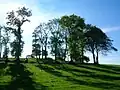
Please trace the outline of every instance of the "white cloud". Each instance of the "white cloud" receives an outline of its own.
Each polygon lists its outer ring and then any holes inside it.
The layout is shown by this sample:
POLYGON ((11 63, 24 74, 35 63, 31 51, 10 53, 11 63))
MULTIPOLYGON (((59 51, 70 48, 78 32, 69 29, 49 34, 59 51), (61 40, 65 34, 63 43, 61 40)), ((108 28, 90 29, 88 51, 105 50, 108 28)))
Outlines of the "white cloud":
POLYGON ((106 33, 114 31, 116 31, 120 30, 120 26, 115 26, 117 27, 113 27, 103 28, 101 29, 106 33))

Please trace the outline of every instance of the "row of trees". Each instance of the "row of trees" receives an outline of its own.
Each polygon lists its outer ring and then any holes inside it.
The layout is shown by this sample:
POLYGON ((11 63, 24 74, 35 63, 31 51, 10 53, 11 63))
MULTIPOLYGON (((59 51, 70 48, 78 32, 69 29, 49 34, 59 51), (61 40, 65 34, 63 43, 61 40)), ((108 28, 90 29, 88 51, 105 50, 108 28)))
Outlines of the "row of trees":
POLYGON ((98 59, 99 53, 101 53, 105 55, 108 52, 112 50, 117 51, 117 50, 112 44, 112 40, 99 28, 90 24, 85 24, 85 20, 79 16, 72 14, 74 15, 67 16, 63 16, 59 19, 48 20, 50 21, 46 23, 42 23, 34 30, 33 35, 33 49, 32 51, 35 56, 36 54, 36 58, 39 54, 39 59, 41 54, 43 59, 44 54, 46 59, 48 54, 46 53, 48 52, 47 47, 49 47, 52 55, 55 56, 55 60, 58 58, 65 60, 66 56, 70 56, 71 60, 71 62, 77 61, 81 63, 83 63, 87 60, 88 62, 88 58, 83 54, 88 51, 92 53, 93 57, 94 63, 97 64, 99 63, 98 59))
MULTIPOLYGON (((35 29, 33 33, 32 50, 32 55, 35 55, 37 59, 39 56, 39 59, 45 57, 46 60, 48 53, 49 49, 51 53, 55 58, 56 61, 58 58, 64 60, 65 62, 65 60, 68 55, 71 59, 71 62, 78 61, 81 63, 83 63, 86 61, 88 61, 88 57, 85 56, 85 52, 91 52, 93 55, 93 59, 95 64, 98 64, 98 57, 99 53, 105 54, 110 51, 112 50, 117 51, 117 50, 112 44, 112 40, 99 28, 90 24, 86 24, 84 19, 79 16, 73 14, 73 15, 66 16, 62 16, 62 17, 58 19, 54 19, 50 20, 46 23, 40 23, 35 29)), ((27 9, 29 8, 21 7, 23 8, 20 8, 16 11, 12 11, 7 13, 7 21, 5 26, 1 26, 0 29, 0 56, 1 58, 2 48, 3 43, 4 45, 4 51, 3 55, 6 59, 7 62, 8 58, 8 54, 10 50, 11 51, 11 55, 15 57, 16 58, 16 62, 19 63, 20 61, 20 57, 23 50, 24 42, 22 39, 22 35, 23 31, 21 27, 26 22, 30 22, 29 17, 32 16, 31 10, 27 9), (10 36, 12 36, 13 41, 10 40, 10 36)))

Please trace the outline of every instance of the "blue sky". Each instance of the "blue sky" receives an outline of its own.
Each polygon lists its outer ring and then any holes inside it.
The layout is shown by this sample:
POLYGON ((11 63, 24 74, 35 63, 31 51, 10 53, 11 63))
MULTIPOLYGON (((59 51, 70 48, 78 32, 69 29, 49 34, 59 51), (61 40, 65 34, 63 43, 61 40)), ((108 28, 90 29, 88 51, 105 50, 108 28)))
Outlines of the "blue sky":
MULTIPOLYGON (((67 15, 74 14, 78 15, 84 18, 86 23, 95 25, 101 28, 110 38, 114 40, 113 44, 119 51, 120 47, 119 39, 120 31, 120 0, 4 0, 0 0, 0 8, 2 12, 0 14, 4 13, 3 14, 4 16, 2 17, 5 17, 5 11, 8 11, 10 6, 12 10, 13 9, 19 6, 24 5, 32 9, 33 15, 30 19, 31 21, 32 22, 28 24, 28 23, 23 26, 24 32, 23 34, 25 42, 25 46, 24 50, 23 55, 24 56, 31 53, 31 34, 36 26, 39 25, 40 22, 43 22, 53 18, 59 17, 63 15, 67 15), (2 10, 1 8, 2 6, 2 10)), ((120 51, 116 52, 114 52, 110 54, 107 56, 100 55, 100 63, 116 64, 120 64, 120 51)), ((1 21, 3 18, 0 18, 1 21)), ((90 54, 90 58, 92 58, 90 54)))

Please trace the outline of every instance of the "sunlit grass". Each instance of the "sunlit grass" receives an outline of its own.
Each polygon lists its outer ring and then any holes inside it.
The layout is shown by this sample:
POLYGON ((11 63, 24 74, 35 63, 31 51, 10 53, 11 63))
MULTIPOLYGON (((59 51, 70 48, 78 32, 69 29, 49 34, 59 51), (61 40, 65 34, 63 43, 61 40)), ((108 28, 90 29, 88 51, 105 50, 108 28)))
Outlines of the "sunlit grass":
MULTIPOLYGON (((11 64, 6 65, 0 64, 0 90, 119 90, 120 88, 120 66, 110 65, 79 65, 59 64, 50 64, 52 65, 46 64, 29 63, 31 62, 28 63, 19 65, 11 64)), ((35 60, 34 62, 36 62, 35 60)))

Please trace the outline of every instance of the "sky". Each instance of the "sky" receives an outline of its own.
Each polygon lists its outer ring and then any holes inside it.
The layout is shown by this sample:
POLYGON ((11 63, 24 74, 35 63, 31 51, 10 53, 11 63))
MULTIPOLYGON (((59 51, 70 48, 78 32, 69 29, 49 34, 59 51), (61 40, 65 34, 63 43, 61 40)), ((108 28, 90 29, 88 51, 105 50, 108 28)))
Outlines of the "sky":
MULTIPOLYGON (((118 52, 114 52, 110 53, 106 56, 100 55, 100 63, 103 64, 120 64, 120 41, 119 43, 120 33, 120 0, 0 0, 0 23, 1 25, 5 25, 6 19, 5 20, 7 11, 15 10, 19 7, 25 6, 31 9, 32 11, 32 17, 28 18, 32 21, 29 23, 25 23, 22 27, 23 31, 24 29, 23 36, 23 40, 25 41, 24 50, 22 57, 24 57, 29 54, 31 54, 32 48, 32 33, 35 28, 36 27, 38 26, 40 22, 46 22, 51 19, 56 18, 58 18, 64 15, 76 14, 77 15, 83 18, 84 18, 86 23, 89 24, 95 25, 102 29, 112 40, 114 40, 113 44, 118 50, 118 52)), ((92 63, 92 55, 89 53, 85 54, 88 55, 90 58, 92 63)))

